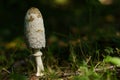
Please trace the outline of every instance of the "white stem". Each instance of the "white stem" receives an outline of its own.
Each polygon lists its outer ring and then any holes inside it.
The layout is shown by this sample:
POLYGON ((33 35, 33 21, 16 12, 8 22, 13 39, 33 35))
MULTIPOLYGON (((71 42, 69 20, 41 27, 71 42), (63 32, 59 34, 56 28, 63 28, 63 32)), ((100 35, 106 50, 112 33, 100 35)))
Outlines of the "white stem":
POLYGON ((36 50, 38 51, 34 51, 36 52, 32 55, 34 55, 36 60, 37 70, 36 76, 43 76, 44 74, 43 75, 44 67, 42 61, 41 55, 42 57, 42 52, 40 50, 36 50))

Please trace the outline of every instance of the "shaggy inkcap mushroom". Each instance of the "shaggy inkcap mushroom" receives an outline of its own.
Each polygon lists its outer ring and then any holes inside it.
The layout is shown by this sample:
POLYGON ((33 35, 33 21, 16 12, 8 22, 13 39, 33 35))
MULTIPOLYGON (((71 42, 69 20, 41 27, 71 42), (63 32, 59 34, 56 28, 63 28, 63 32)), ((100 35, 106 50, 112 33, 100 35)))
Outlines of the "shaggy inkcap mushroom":
POLYGON ((25 19, 25 34, 27 41, 27 43, 28 47, 32 48, 32 49, 34 53, 33 55, 35 56, 36 60, 37 67, 37 71, 36 76, 42 76, 43 74, 44 69, 41 57, 42 56, 42 52, 39 50, 43 47, 45 47, 45 33, 43 19, 41 14, 39 10, 40 9, 38 9, 34 7, 33 7, 29 9, 26 14, 25 19))

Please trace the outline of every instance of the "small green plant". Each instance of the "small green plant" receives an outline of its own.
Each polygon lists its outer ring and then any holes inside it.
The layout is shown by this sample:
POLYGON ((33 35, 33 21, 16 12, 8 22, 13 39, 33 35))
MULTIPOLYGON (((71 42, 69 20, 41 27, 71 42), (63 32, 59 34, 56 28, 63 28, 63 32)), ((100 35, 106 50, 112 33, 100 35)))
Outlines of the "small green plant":
POLYGON ((115 57, 107 56, 104 60, 105 62, 109 62, 115 65, 115 66, 119 66, 120 68, 120 58, 119 57, 115 57))

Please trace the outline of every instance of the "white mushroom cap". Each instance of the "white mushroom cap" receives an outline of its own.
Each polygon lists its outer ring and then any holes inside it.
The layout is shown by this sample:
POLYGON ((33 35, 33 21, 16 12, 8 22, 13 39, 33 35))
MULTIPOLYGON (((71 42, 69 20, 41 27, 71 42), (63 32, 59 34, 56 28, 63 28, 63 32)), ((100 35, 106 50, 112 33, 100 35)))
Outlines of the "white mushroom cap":
POLYGON ((40 11, 38 11, 40 10, 34 7, 33 7, 29 9, 26 14, 25 19, 25 34, 27 41, 28 46, 31 48, 38 49, 42 49, 40 48, 45 47, 45 42, 46 44, 45 37, 45 33, 43 19, 40 11))

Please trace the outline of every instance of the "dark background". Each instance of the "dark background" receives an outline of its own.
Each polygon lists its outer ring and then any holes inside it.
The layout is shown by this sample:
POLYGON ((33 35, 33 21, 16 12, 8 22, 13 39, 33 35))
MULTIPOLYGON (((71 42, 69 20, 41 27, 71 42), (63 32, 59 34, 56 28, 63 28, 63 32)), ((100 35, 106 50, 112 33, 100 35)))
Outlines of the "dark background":
POLYGON ((79 34, 78 33, 79 37, 82 37, 89 34, 95 34, 100 30, 104 31, 101 34, 107 31, 111 30, 111 34, 113 31, 119 32, 120 21, 120 2, 119 0, 115 0, 109 5, 102 4, 97 0, 90 0, 92 1, 86 0, 62 0, 66 2, 61 3, 56 1, 60 1, 58 0, 0 0, 0 41, 9 41, 15 38, 16 37, 23 36, 24 34, 24 18, 27 10, 31 7, 35 7, 39 8, 42 14, 44 19, 44 23, 46 30, 46 35, 49 36, 53 34, 56 34, 69 35, 72 31, 77 33, 78 32, 74 30, 78 30, 79 34))

